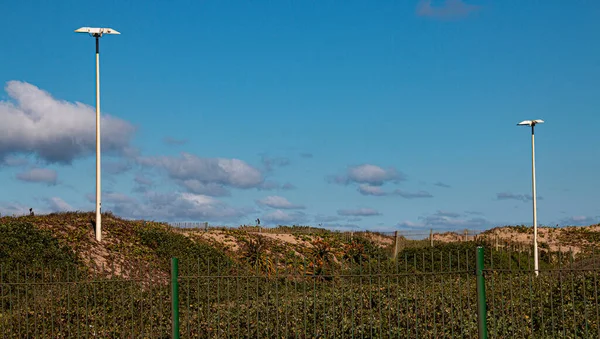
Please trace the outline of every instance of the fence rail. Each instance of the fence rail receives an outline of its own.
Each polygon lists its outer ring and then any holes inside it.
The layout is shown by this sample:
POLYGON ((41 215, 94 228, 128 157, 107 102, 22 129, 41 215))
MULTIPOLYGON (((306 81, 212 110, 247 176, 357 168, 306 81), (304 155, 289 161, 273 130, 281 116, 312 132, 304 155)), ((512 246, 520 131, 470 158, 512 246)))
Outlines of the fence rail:
MULTIPOLYGON (((444 252, 434 248, 428 251, 410 250, 401 252, 395 260, 383 258, 370 260, 317 262, 300 259, 274 261, 271 269, 229 260, 180 259, 177 270, 163 276, 150 275, 143 271, 125 278, 112 274, 90 274, 74 267, 2 267, 0 271, 0 336, 5 337, 105 337, 164 338, 173 336, 175 314, 182 337, 221 338, 336 338, 357 337, 380 338, 413 338, 478 337, 478 301, 475 253, 471 250, 444 252)), ((528 252, 505 253, 487 248, 482 272, 487 293, 487 321, 490 338, 535 337, 539 338, 574 337, 600 337, 600 313, 598 299, 599 266, 595 254, 577 266, 570 255, 557 254, 554 266, 542 266, 538 277, 533 270, 528 252)))

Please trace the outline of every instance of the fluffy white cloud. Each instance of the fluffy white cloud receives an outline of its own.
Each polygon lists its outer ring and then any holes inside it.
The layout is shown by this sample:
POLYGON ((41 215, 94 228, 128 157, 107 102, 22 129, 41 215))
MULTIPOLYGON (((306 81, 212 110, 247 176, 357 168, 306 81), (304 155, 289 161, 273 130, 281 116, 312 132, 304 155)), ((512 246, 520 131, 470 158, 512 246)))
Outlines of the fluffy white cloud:
POLYGON ((368 164, 363 164, 361 165, 348 167, 346 174, 328 178, 330 182, 341 184, 351 184, 349 183, 367 184, 373 186, 380 186, 387 182, 392 182, 396 183, 405 180, 405 175, 394 168, 385 169, 376 165, 368 164))
POLYGON ((305 206, 292 203, 285 198, 280 196, 268 196, 255 202, 260 205, 278 209, 304 209, 305 206))
MULTIPOLYGON (((101 197, 102 201, 103 208, 109 204, 123 204, 136 203, 136 199, 132 197, 118 192, 109 191, 107 192, 103 192, 101 197)), ((94 193, 90 193, 85 196, 89 202, 95 203, 96 197, 94 193)))
POLYGON ((600 222, 600 217, 583 216, 579 215, 580 216, 574 216, 567 218, 562 219, 559 223, 563 226, 585 226, 599 224, 600 222))
POLYGON ((134 198, 119 193, 109 196, 104 196, 104 200, 107 205, 103 204, 105 210, 109 210, 118 215, 128 218, 152 219, 162 221, 207 221, 230 222, 235 221, 255 211, 250 208, 235 208, 221 201, 209 196, 190 193, 168 193, 146 192, 143 196, 142 202, 134 198))
POLYGON ((139 157, 137 160, 141 165, 158 168, 166 171, 169 177, 188 189, 194 191, 206 191, 208 186, 210 190, 215 188, 209 184, 216 184, 220 186, 226 186, 245 189, 259 187, 263 182, 263 177, 260 171, 241 160, 237 159, 211 158, 203 158, 187 153, 182 153, 180 157, 171 157, 167 156, 155 157, 139 157))
POLYGON ((11 167, 18 167, 25 166, 29 164, 29 161, 25 158, 17 157, 9 155, 2 158, 0 156, 0 167, 4 166, 11 167))
POLYGON ((34 168, 17 174, 16 177, 19 180, 27 182, 44 183, 51 185, 57 185, 57 174, 55 170, 42 168, 34 168))
POLYGON ((48 205, 49 209, 53 212, 57 212, 74 211, 74 208, 69 204, 62 199, 58 197, 52 197, 45 200, 48 205))
POLYGON ((373 186, 366 184, 361 184, 357 189, 359 193, 363 195, 367 195, 380 196, 388 195, 388 193, 384 191, 383 190, 380 186, 373 186))
POLYGON ((180 181, 180 185, 186 188, 191 193, 213 196, 227 196, 231 195, 230 191, 221 185, 217 183, 211 182, 203 182, 199 180, 195 179, 189 179, 180 181))
POLYGON ((17 216, 24 215, 29 213, 29 207, 25 205, 13 202, 8 203, 4 202, 5 203, 0 203, 0 216, 13 216, 13 215, 17 216))
MULTIPOLYGON (((29 83, 17 81, 9 81, 6 86, 6 90, 11 100, 7 101, 0 101, 0 154, 0 160, 12 154, 34 154, 41 159, 50 163, 71 163, 74 159, 95 153, 95 108, 78 102, 73 103, 55 99, 48 93, 29 83)), ((135 128, 126 121, 104 114, 101 118, 102 130, 102 145, 104 153, 121 154, 130 148, 129 144, 135 128)))
POLYGON ((345 216, 372 216, 381 215, 381 213, 374 209, 368 208, 360 208, 358 209, 345 209, 339 210, 337 211, 338 215, 345 216))
POLYGON ((446 211, 438 211, 432 214, 424 216, 419 218, 419 221, 415 222, 411 221, 403 221, 397 224, 398 227, 412 229, 431 228, 439 230, 450 230, 473 229, 481 229, 490 226, 490 222, 482 217, 469 217, 463 214, 446 211))
POLYGON ((302 212, 287 212, 280 210, 276 210, 269 213, 260 218, 267 223, 286 224, 301 224, 306 223, 307 219, 308 219, 306 214, 302 212))

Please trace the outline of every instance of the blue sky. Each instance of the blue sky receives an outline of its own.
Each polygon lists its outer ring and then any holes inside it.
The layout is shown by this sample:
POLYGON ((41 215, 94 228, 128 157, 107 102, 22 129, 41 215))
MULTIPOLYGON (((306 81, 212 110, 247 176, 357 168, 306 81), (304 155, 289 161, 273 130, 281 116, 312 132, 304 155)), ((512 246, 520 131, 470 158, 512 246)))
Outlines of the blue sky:
POLYGON ((600 3, 588 1, 548 1, 541 3, 517 1, 350 1, 142 1, 83 2, 14 1, 1 3, 0 74, 0 214, 22 214, 32 207, 39 213, 64 210, 94 210, 95 182, 95 71, 93 38, 72 31, 81 26, 113 27, 123 34, 101 38, 101 85, 103 156, 103 208, 124 217, 172 221, 209 221, 214 224, 240 225, 260 218, 263 224, 304 224, 379 230, 479 229, 508 224, 531 224, 531 195, 530 130, 515 125, 521 120, 542 118, 547 122, 536 129, 536 157, 540 224, 582 225, 600 222, 597 199, 600 140, 597 133, 600 122, 600 46, 596 43, 600 25, 600 3))

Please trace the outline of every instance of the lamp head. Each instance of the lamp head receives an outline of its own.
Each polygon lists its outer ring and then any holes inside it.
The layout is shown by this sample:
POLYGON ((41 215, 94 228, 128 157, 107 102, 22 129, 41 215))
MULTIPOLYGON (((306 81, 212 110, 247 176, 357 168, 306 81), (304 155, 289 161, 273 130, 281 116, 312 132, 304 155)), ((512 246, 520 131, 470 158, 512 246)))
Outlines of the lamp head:
POLYGON ((544 121, 540 119, 535 119, 537 120, 526 120, 521 122, 516 125, 520 126, 533 126, 537 124, 544 123, 544 121))
POLYGON ((105 34, 119 34, 121 33, 111 28, 88 27, 82 27, 80 28, 75 30, 75 32, 80 33, 87 33, 95 37, 100 37, 105 34))

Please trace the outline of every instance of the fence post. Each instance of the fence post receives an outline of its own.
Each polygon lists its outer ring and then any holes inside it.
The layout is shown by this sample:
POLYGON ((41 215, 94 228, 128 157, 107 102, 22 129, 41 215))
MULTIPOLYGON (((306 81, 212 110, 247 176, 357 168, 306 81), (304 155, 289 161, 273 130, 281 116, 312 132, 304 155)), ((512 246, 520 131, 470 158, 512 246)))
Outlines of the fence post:
POLYGON ((397 229, 395 232, 394 249, 393 259, 394 258, 396 258, 398 251, 399 241, 399 237, 397 229))
POLYGON ((171 289, 172 311, 172 339, 180 339, 179 322, 179 311, 178 280, 178 275, 179 271, 178 262, 178 258, 173 257, 171 260, 171 289))
POLYGON ((430 247, 434 247, 433 234, 433 229, 430 229, 430 247))
POLYGON ((478 245, 477 249, 476 264, 476 269, 478 304, 478 331, 480 339, 487 339, 488 337, 487 319, 486 296, 485 285, 485 281, 483 273, 484 267, 484 247, 478 245))
POLYGON ((499 236, 497 232, 495 234, 495 250, 498 251, 499 249, 499 236))

